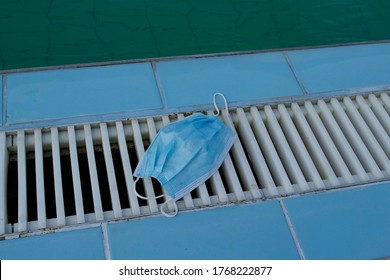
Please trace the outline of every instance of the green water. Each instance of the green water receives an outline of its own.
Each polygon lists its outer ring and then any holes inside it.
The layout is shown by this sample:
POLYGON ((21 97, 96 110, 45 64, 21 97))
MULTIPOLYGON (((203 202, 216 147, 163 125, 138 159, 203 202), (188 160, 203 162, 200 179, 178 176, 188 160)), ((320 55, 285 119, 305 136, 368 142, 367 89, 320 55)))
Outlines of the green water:
POLYGON ((70 64, 171 56, 294 47, 369 41, 390 39, 390 0, 245 0, 80 0, 0 0, 0 70, 70 64))

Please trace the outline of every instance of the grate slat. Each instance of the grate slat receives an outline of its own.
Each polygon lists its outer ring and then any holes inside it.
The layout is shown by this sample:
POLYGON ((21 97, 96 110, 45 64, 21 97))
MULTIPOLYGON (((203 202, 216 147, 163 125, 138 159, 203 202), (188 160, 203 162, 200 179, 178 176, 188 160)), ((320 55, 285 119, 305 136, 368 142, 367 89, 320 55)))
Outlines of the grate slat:
MULTIPOLYGON (((245 153, 243 146, 239 137, 238 137, 234 143, 231 149, 231 153, 244 188, 244 189, 249 191, 254 199, 258 199, 262 197, 262 195, 260 192, 259 187, 257 183, 248 160, 248 158, 245 153)), ((226 110, 222 110, 222 118, 227 125, 230 121, 228 116, 226 110)), ((245 199, 245 195, 242 191, 239 194, 238 200, 242 200, 245 199)), ((236 132, 234 126, 232 129, 236 132)))
MULTIPOLYGON (((235 200, 240 201, 244 200, 245 196, 239 179, 234 166, 232 160, 230 153, 228 153, 223 163, 222 162, 221 169, 223 170, 225 181, 226 179, 227 186, 226 186, 229 190, 230 192, 234 194, 234 196, 235 200)), ((214 115, 214 112, 208 110, 207 114, 210 115, 214 115)), ((223 109, 221 114, 225 114, 223 109)), ((226 114, 225 117, 224 121, 226 122, 226 114)), ((227 197, 227 198, 229 202, 229 197, 227 197)))
POLYGON ((224 173, 227 185, 228 190, 229 189, 230 193, 233 193, 236 201, 241 201, 245 200, 245 196, 242 189, 239 179, 235 170, 234 165, 231 158, 229 154, 228 154, 222 164, 222 169, 224 173))
POLYGON ((294 116, 296 125, 298 129, 304 143, 305 147, 307 147, 311 157, 315 163, 317 168, 324 178, 328 181, 330 185, 335 186, 340 183, 329 162, 321 148, 302 111, 297 103, 292 104, 292 109, 294 116))
POLYGON ((384 107, 388 114, 390 114, 390 99, 389 95, 385 93, 381 93, 380 97, 384 105, 384 107))
MULTIPOLYGON (((250 161, 255 172, 257 171, 258 174, 262 174, 262 166, 266 166, 264 164, 265 162, 261 152, 260 148, 254 135, 247 119, 244 111, 241 107, 236 110, 237 114, 238 122, 237 128, 238 126, 238 132, 241 136, 244 145, 248 152, 248 157, 250 161)), ((257 183, 250 185, 251 189, 257 189, 256 193, 251 193, 255 198, 259 198, 263 196, 262 195, 259 190, 257 183)), ((274 188, 276 188, 271 177, 269 173, 270 179, 274 188)))
POLYGON ((253 131, 262 151, 256 153, 257 157, 254 157, 254 163, 255 171, 263 188, 267 191, 269 197, 278 196, 279 193, 275 184, 279 186, 283 186, 283 188, 287 194, 295 192, 294 190, 274 145, 266 127, 258 110, 256 107, 251 107, 251 115, 253 118, 253 131), (264 152, 267 162, 265 160, 261 152, 264 152), (275 175, 271 176, 271 171, 275 175), (275 179, 275 183, 274 181, 273 176, 275 179))
POLYGON ((195 190, 200 198, 203 206, 207 206, 211 205, 211 202, 210 197, 208 193, 207 188, 205 183, 201 183, 198 188, 195 189, 195 190))
POLYGON ((292 151, 288 143, 277 119, 273 111, 268 104, 264 109, 267 119, 270 134, 280 156, 285 166, 289 176, 292 182, 297 184, 300 192, 309 191, 309 187, 300 168, 292 151))
POLYGON ((25 131, 17 131, 17 149, 18 171, 18 223, 17 225, 19 233, 27 230, 27 173, 26 168, 27 170, 25 139, 25 131))
POLYGON ((368 100, 369 100, 371 105, 372 105, 372 109, 380 122, 381 126, 385 129, 388 135, 390 136, 390 116, 388 112, 387 113, 381 102, 375 95, 369 95, 368 100))
POLYGON ((104 158, 106 166, 106 170, 108 178, 109 183, 109 187, 112 205, 113 210, 115 219, 122 217, 122 212, 117 183, 113 161, 112 157, 111 148, 108 131, 106 123, 101 123, 100 126, 101 131, 103 148, 104 158))
POLYGON ((54 180, 55 196, 56 211, 57 219, 57 226, 63 226, 66 224, 65 219, 65 214, 63 194, 63 187, 61 169, 60 151, 59 138, 58 128, 53 127, 55 128, 51 128, 51 140, 53 167, 54 180))
POLYGON ((281 126, 285 134, 289 144, 304 174, 307 174, 307 179, 312 182, 313 182, 316 189, 323 189, 325 186, 323 181, 318 171, 299 134, 284 104, 278 104, 278 110, 280 114, 280 120, 281 126))
MULTIPOLYGON (((385 170, 390 173, 390 163, 389 159, 386 155, 386 153, 379 143, 377 139, 371 131, 363 118, 359 113, 357 109, 349 97, 344 98, 344 103, 347 109, 346 110, 349 117, 355 128, 372 156, 381 170, 385 170)), ((387 136, 386 143, 390 140, 387 136)), ((372 119, 374 122, 375 118, 372 119)), ((371 127, 374 128, 375 126, 371 127)))
POLYGON ((68 129, 69 146, 71 165, 72 177, 74 192, 76 211, 77 223, 84 223, 85 219, 83 201, 81 186, 79 167, 77 148, 76 140, 75 127, 73 126, 69 126, 68 129))
POLYGON ((6 224, 8 223, 7 214, 8 216, 7 205, 7 178, 8 162, 9 158, 6 140, 6 132, 0 132, 0 234, 6 233, 6 224))
POLYGON ((84 127, 87 155, 89 172, 91 184, 94 208, 96 220, 99 221, 104 219, 103 210, 101 199, 99 183, 95 157, 93 139, 92 134, 92 130, 90 125, 86 124, 84 127))
POLYGON ((34 129, 34 133, 35 155, 35 162, 36 186, 37 201, 38 221, 38 227, 41 229, 46 228, 46 205, 45 198, 44 175, 43 157, 42 138, 42 131, 39 129, 34 129))
MULTIPOLYGON (((383 177, 382 173, 379 168, 374 159, 368 150, 363 141, 354 127, 351 121, 346 114, 344 110, 337 99, 332 98, 330 102, 334 110, 335 117, 348 140, 356 154, 362 164, 368 171, 372 173, 375 178, 381 178, 383 177)), ((324 104, 323 100, 318 102, 324 104)))
POLYGON ((126 138, 123 124, 120 120, 116 122, 116 127, 118 135, 118 141, 122 164, 125 177, 127 193, 130 203, 131 210, 133 215, 139 215, 141 214, 139 205, 138 200, 133 188, 134 184, 134 180, 132 174, 132 169, 130 161, 126 142, 126 138))
MULTIPOLYGON (((385 152, 388 158, 390 158, 390 138, 385 129, 385 125, 387 124, 390 130, 390 119, 387 114, 383 115, 383 112, 379 112, 379 114, 383 119, 386 115, 389 118, 384 122, 384 127, 369 106, 363 97, 357 95, 356 99, 362 116, 367 124, 367 128, 371 129, 372 132, 375 136, 376 141, 378 141, 385 152)), ((378 108, 378 106, 375 107, 378 108)))
POLYGON ((229 201, 229 199, 223 184, 223 182, 219 171, 218 171, 210 178, 210 182, 213 193, 214 193, 217 195, 218 199, 221 204, 228 203, 229 201))
MULTIPOLYGON (((131 120, 132 128, 133 128, 134 142, 135 147, 138 160, 140 160, 143 156, 145 152, 145 149, 143 141, 139 124, 138 120, 131 120)), ((146 191, 146 196, 149 197, 148 202, 151 214, 152 213, 157 213, 159 210, 157 205, 157 201, 153 198, 156 196, 154 190, 152 182, 150 178, 143 178, 142 180, 144 185, 145 193, 146 191)), ((139 190, 141 186, 137 186, 137 190, 139 190)))
POLYGON ((328 106, 325 102, 319 101, 318 104, 321 114, 322 119, 329 132, 350 170, 353 174, 357 174, 363 180, 369 180, 368 174, 366 172, 364 168, 349 142, 344 134, 342 126, 340 127, 335 118, 331 112, 328 106))
MULTIPOLYGON (((316 111, 312 103, 307 101, 304 105, 307 112, 308 120, 313 131, 320 144, 322 149, 333 166, 333 169, 337 175, 343 178, 346 183, 352 183, 355 181, 345 162, 336 146, 336 143, 343 146, 341 150, 348 158, 356 158, 356 164, 360 164, 348 143, 343 141, 345 138, 337 124, 327 126, 330 127, 330 132, 327 131, 324 124, 321 120, 316 111), (335 132, 332 129, 339 129, 334 133, 337 137, 334 139, 332 139, 329 133, 335 132)), ((335 122, 330 113, 328 116, 324 118, 326 123, 328 121, 333 121, 335 122)), ((368 177, 363 168, 361 166, 361 176, 367 179, 368 181, 368 177)), ((350 165, 355 166, 355 162, 350 160, 350 165)), ((330 111, 326 110, 321 112, 323 114, 328 113, 330 111)))

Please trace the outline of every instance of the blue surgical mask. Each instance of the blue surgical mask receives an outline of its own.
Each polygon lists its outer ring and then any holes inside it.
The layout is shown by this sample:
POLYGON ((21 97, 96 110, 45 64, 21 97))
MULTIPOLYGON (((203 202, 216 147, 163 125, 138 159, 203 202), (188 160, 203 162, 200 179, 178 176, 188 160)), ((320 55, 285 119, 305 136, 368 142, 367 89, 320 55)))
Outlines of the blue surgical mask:
MULTIPOLYGON (((216 104, 216 96, 220 95, 224 98, 226 110, 228 111, 226 99, 221 93, 214 94, 214 105, 217 110, 217 115, 207 116, 201 113, 197 113, 183 119, 167 125, 160 130, 140 161, 137 166, 134 172, 134 177, 138 177, 135 183, 141 178, 153 177, 158 180, 165 190, 168 199, 160 208, 162 213, 170 218, 177 214, 177 208, 176 201, 190 192, 211 177, 218 169, 227 155, 237 136, 234 131, 219 120, 219 110, 216 104), (163 208, 170 200, 174 202, 175 210, 173 214, 167 214, 163 208)), ((149 198, 139 195, 136 190, 138 197, 145 199, 149 198)), ((233 126, 229 117, 229 126, 233 126)), ((162 197, 166 195, 162 195, 154 198, 162 197)))

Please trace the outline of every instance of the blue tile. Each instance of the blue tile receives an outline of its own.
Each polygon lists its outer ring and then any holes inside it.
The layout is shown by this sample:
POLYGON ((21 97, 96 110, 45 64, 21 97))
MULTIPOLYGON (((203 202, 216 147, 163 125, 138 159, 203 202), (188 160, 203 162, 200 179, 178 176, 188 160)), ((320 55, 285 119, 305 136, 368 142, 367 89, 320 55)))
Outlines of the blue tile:
POLYGON ((353 88, 377 86, 390 84, 390 78, 388 74, 390 71, 390 44, 372 44, 364 45, 316 49, 309 50, 291 51, 288 54, 298 76, 303 83, 308 92, 313 93, 317 92, 332 91, 353 88))
POLYGON ((18 259, 33 260, 88 260, 105 259, 101 229, 100 228, 94 228, 47 234, 43 235, 0 241, 0 259, 7 259, 14 260, 18 259))
POLYGON ((286 199, 285 204, 302 248, 307 259, 370 259, 381 258, 390 256, 390 182, 376 185, 355 189, 311 195, 306 195, 299 197, 286 199))
POLYGON ((237 206, 180 213, 174 218, 158 217, 111 224, 108 227, 108 236, 112 259, 300 259, 278 201, 268 202, 242 206, 237 206))
POLYGON ((270 53, 266 54, 257 54, 208 58, 177 60, 157 63, 158 72, 166 98, 168 107, 174 107, 187 106, 212 103, 212 96, 214 92, 223 92, 229 101, 235 101, 268 98, 291 96, 302 94, 297 82, 294 77, 282 53, 270 53))
POLYGON ((138 110, 156 108, 161 108, 162 105, 151 65, 147 63, 72 69, 43 71, 37 72, 12 74, 8 75, 8 122, 12 123, 46 119, 57 119, 77 116, 123 112, 131 110, 138 110))

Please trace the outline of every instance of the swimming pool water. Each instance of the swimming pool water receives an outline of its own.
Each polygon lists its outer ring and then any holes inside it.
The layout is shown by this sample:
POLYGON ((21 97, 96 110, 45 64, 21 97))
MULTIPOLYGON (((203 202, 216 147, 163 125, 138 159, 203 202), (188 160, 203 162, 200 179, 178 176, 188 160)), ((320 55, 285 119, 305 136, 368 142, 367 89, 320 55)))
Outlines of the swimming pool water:
POLYGON ((185 55, 296 47, 369 41, 386 40, 390 39, 390 0, 330 0, 326 1, 312 0, 213 0, 173 0, 159 1, 155 0, 109 1, 86 0, 78 1, 44 0, 0 1, 0 70, 71 64, 148 58, 185 55))

